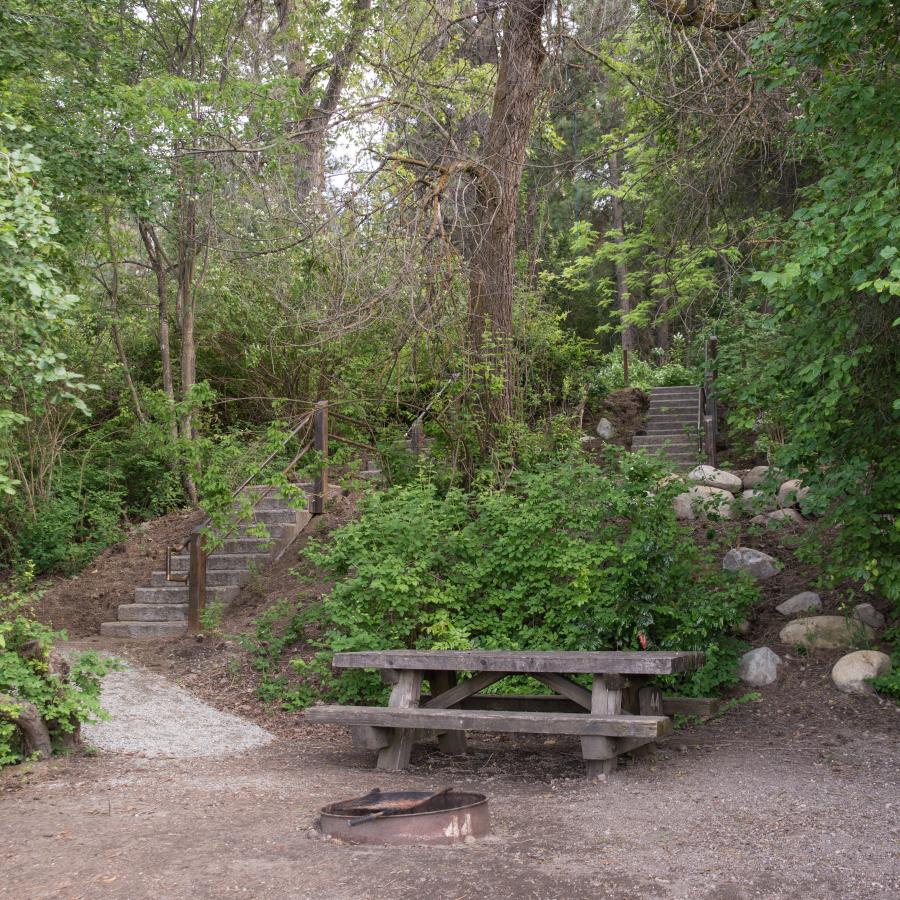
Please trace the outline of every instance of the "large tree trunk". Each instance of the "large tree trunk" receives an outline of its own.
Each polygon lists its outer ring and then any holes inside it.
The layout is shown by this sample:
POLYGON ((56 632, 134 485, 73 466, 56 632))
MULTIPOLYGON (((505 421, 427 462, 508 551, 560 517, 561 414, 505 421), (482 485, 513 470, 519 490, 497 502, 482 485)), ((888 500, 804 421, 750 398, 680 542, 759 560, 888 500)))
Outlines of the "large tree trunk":
MULTIPOLYGON (((626 324, 626 320, 631 311, 631 300, 627 285, 627 265, 621 257, 616 263, 615 270, 618 302, 623 322, 621 332, 621 344, 623 351, 632 351, 635 347, 635 329, 633 325, 626 324)), ((613 227, 617 233, 613 239, 615 243, 624 244, 624 214, 622 201, 616 192, 612 198, 612 211, 613 227)), ((609 162, 611 187, 617 192, 621 186, 621 158, 619 153, 615 153, 610 158, 609 162)))
POLYGON ((471 261, 468 325, 470 348, 476 362, 483 364, 501 386, 485 390, 485 409, 489 421, 495 423, 509 417, 512 406, 512 317, 518 195, 539 85, 539 72, 545 56, 541 31, 548 0, 509 0, 505 8, 500 58, 492 112, 484 152, 477 169, 478 242, 471 261))
MULTIPOLYGON (((195 295, 194 290, 194 279, 197 241, 196 236, 196 201, 193 197, 196 187, 194 178, 189 178, 188 183, 182 191, 179 206, 179 223, 176 305, 179 315, 181 345, 180 364, 180 386, 182 411, 178 419, 178 435, 185 444, 195 438, 192 404, 188 402, 192 390, 196 383, 195 295)), ((197 505, 198 495, 192 476, 185 471, 181 480, 192 505, 197 505)))
MULTIPOLYGON (((303 119, 296 124, 295 189, 298 202, 303 203, 312 198, 321 197, 325 188, 325 156, 327 132, 338 106, 351 67, 359 51, 370 17, 372 0, 355 0, 345 40, 332 57, 328 80, 321 100, 303 119)), ((312 86, 307 68, 304 48, 293 30, 296 26, 293 20, 295 0, 278 0, 279 27, 291 29, 291 36, 286 43, 286 50, 288 74, 302 83, 302 93, 308 93, 312 86)))

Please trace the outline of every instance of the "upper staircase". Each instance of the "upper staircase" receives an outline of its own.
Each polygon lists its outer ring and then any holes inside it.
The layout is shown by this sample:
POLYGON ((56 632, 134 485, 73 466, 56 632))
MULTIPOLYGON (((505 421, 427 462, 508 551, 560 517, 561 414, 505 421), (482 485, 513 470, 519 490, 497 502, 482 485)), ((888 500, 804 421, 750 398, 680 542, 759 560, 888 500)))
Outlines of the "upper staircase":
POLYGON ((694 467, 700 459, 701 445, 700 423, 701 419, 701 392, 698 386, 671 386, 654 388, 650 392, 651 399, 643 433, 635 436, 632 443, 632 450, 642 449, 660 454, 666 458, 676 470, 694 467))

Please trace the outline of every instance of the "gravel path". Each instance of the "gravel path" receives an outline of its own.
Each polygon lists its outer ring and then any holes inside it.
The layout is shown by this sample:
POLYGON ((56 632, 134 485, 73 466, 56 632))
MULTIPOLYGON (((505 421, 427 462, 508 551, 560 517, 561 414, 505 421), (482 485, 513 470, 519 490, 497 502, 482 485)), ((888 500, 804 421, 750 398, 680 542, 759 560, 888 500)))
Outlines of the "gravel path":
POLYGON ((185 758, 215 756, 242 751, 261 746, 272 740, 272 735, 257 725, 231 714, 217 710, 166 679, 141 667, 129 666, 120 671, 109 674, 104 680, 102 705, 111 716, 111 720, 84 727, 84 735, 86 743, 102 750, 140 755, 155 758, 185 758))

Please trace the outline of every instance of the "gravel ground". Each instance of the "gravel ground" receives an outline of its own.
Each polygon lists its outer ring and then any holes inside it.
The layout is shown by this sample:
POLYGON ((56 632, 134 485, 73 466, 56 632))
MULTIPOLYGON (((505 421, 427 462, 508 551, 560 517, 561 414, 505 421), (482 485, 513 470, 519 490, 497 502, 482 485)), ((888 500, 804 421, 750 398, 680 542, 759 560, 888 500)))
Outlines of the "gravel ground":
POLYGON ((84 738, 87 744, 101 750, 141 755, 150 758, 185 758, 215 756, 242 751, 261 746, 272 740, 272 735, 258 725, 214 708, 163 677, 137 666, 129 666, 107 676, 103 685, 102 705, 111 716, 110 720, 84 727, 84 738))

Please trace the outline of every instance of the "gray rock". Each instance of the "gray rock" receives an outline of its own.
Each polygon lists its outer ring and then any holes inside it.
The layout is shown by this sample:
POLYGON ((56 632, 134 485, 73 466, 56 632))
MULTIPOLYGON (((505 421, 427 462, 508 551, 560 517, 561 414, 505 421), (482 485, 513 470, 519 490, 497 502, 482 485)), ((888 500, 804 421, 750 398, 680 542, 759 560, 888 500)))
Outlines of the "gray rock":
POLYGON ((755 466, 742 476, 742 484, 745 489, 751 489, 755 488, 764 481, 768 477, 770 470, 770 466, 755 466))
POLYGON ((749 620, 743 619, 737 624, 736 629, 737 633, 743 636, 748 635, 751 629, 751 624, 749 620))
POLYGON ((742 479, 730 472, 707 465, 701 465, 688 472, 687 478, 702 485, 728 491, 735 494, 742 490, 742 479))
POLYGON ((780 640, 785 644, 803 646, 812 649, 844 649, 875 638, 875 631, 864 623, 841 616, 829 616, 825 615, 796 619, 782 628, 779 635, 780 640))
POLYGON ((867 603, 856 605, 851 614, 852 618, 856 619, 877 630, 883 628, 886 622, 884 615, 874 608, 873 604, 867 603))
POLYGON ((739 505, 741 510, 747 514, 757 513, 761 513, 765 510, 767 506, 771 506, 772 502, 771 496, 765 492, 759 490, 747 489, 742 492, 739 498, 739 505))
POLYGON ((783 615, 788 617, 810 612, 815 612, 821 610, 822 606, 821 598, 815 592, 805 591, 791 597, 777 606, 776 610, 783 615))
POLYGON ((616 433, 613 425, 608 419, 604 417, 599 420, 596 427, 596 432, 599 437, 607 441, 612 439, 616 433))
POLYGON ((794 507, 807 496, 810 488, 802 486, 802 482, 798 479, 793 479, 783 483, 780 487, 777 496, 778 504, 780 508, 794 507))
POLYGON ((733 518, 733 506, 734 496, 728 491, 702 485, 697 485, 678 495, 674 499, 673 504, 676 516, 679 520, 691 520, 700 519, 710 516, 726 519, 733 518))
POLYGON ((777 574, 779 570, 776 566, 774 558, 763 552, 752 548, 735 548, 728 551, 723 560, 723 568, 727 571, 745 571, 760 580, 765 580, 777 574))
POLYGON ((833 667, 831 677, 836 687, 843 692, 854 694, 872 694, 874 690, 867 680, 888 673, 891 668, 891 659, 887 654, 872 650, 863 650, 850 653, 842 657, 833 667))
POLYGON ((770 684, 776 681, 778 676, 778 668, 783 662, 781 658, 768 647, 760 647, 747 652, 741 658, 738 670, 738 677, 746 683, 755 686, 762 686, 770 684))
POLYGON ((802 526, 806 524, 802 516, 796 509, 790 508, 784 508, 767 512, 754 516, 750 521, 751 524, 760 525, 764 525, 768 528, 772 528, 781 527, 786 524, 802 526))

